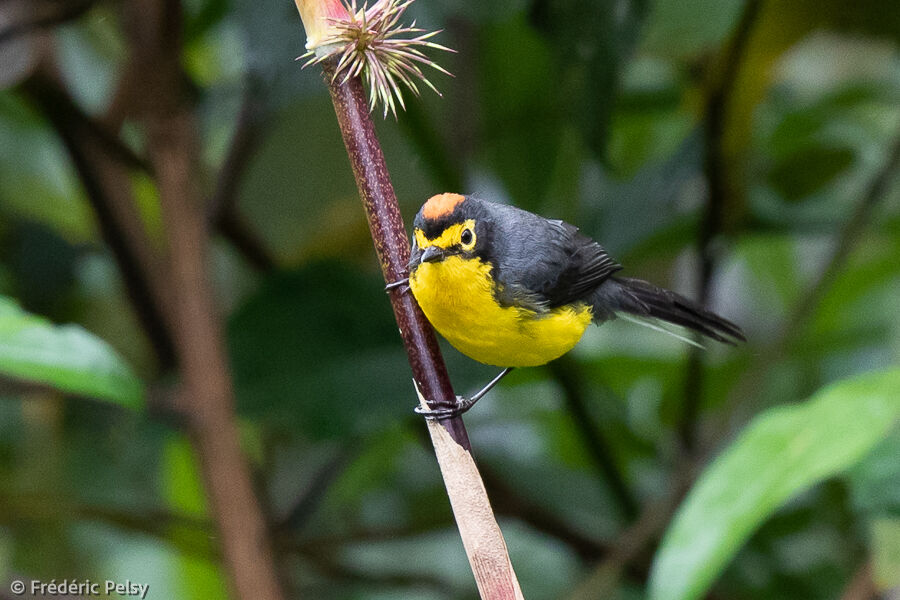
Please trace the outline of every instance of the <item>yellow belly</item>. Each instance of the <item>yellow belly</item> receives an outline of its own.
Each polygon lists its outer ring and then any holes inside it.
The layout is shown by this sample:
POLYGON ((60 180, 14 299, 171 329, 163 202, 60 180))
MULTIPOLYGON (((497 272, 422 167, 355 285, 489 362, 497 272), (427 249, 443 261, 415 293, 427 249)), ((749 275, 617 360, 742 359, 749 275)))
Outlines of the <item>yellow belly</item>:
POLYGON ((437 331, 462 353, 482 363, 504 367, 520 367, 541 365, 561 356, 577 344, 591 320, 591 309, 582 303, 556 308, 541 315, 524 308, 500 306, 493 297, 489 266, 477 259, 463 259, 458 256, 451 256, 440 262, 422 263, 410 277, 410 287, 424 313, 437 331))

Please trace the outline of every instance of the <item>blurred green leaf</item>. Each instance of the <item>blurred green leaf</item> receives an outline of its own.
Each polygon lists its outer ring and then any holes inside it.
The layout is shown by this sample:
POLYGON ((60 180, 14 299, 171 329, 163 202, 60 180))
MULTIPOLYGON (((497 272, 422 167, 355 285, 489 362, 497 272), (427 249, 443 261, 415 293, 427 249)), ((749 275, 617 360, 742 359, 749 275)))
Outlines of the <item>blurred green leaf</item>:
MULTIPOLYGON (((207 516, 208 508, 196 455, 187 440, 182 437, 173 437, 166 442, 162 457, 162 482, 167 504, 178 513, 199 517, 207 516)), ((193 600, 202 600, 206 598, 223 598, 227 596, 224 579, 219 572, 219 565, 205 558, 183 553, 178 556, 173 569, 176 575, 172 584, 179 588, 180 597, 193 600)), ((178 531, 177 525, 173 525, 168 533, 172 537, 185 534, 178 531)))
POLYGON ((561 90, 547 83, 556 79, 559 68, 548 44, 522 18, 502 25, 486 27, 479 41, 481 103, 484 108, 485 151, 487 159, 517 204, 534 210, 544 198, 548 183, 545 173, 557 161, 562 135, 563 115, 557 104, 561 90), (516 48, 515 54, 510 54, 510 48, 516 48))
MULTIPOLYGON (((321 80, 320 70, 310 68, 302 69, 292 60, 305 52, 305 33, 295 5, 289 2, 274 4, 263 3, 256 0, 231 0, 232 17, 242 32, 242 43, 240 49, 246 58, 245 71, 259 79, 267 107, 274 109, 280 108, 301 98, 308 98, 313 95, 326 96, 327 91, 321 80)), ((322 141, 318 139, 312 146, 317 147, 322 141)), ((335 125, 333 119, 328 124, 335 125)))
POLYGON ((338 129, 334 121, 334 110, 326 98, 293 103, 271 116, 273 126, 266 131, 241 183, 238 203, 239 209, 247 214, 250 225, 262 235, 273 254, 281 260, 288 262, 302 256, 305 245, 314 249, 319 257, 338 246, 343 249, 349 237, 365 227, 364 213, 359 209, 356 191, 338 129))
POLYGON ((650 600, 685 600, 701 598, 728 562, 756 528, 782 504, 800 492, 854 464, 894 428, 900 416, 900 369, 863 375, 824 388, 803 405, 778 407, 758 416, 734 443, 705 471, 684 502, 665 536, 654 563, 650 583, 650 600))
POLYGON ((874 518, 884 515, 900 515, 900 442, 900 429, 880 444, 848 473, 848 478, 851 488, 851 495, 855 511, 868 518, 874 518))
POLYGON ((234 316, 229 325, 229 339, 239 408, 247 416, 264 420, 275 426, 299 427, 313 438, 347 435, 371 430, 411 410, 415 403, 410 373, 383 284, 374 277, 361 275, 336 262, 318 263, 298 272, 275 274, 234 316))
POLYGON ((651 50, 683 56, 699 53, 723 41, 737 22, 744 5, 745 0, 653 0, 651 6, 645 37, 647 45, 651 50))
POLYGON ((829 336, 849 329, 874 326, 883 328, 882 335, 890 332, 889 326, 893 321, 890 301, 893 297, 889 292, 886 296, 886 308, 866 303, 881 290, 882 294, 890 282, 897 280, 896 259, 900 250, 900 238, 871 237, 860 241, 846 268, 832 284, 818 306, 806 338, 798 341, 809 346, 803 352, 814 351, 819 342, 812 343, 812 339, 827 342, 829 336))
MULTIPOLYGON (((721 149, 727 190, 726 222, 736 223, 745 212, 749 184, 754 179, 748 168, 753 162, 751 147, 759 128, 758 116, 770 97, 775 96, 773 84, 785 86, 797 85, 821 92, 836 82, 840 84, 857 75, 863 80, 872 74, 864 72, 864 65, 870 64, 889 68, 890 61, 874 59, 865 52, 858 52, 851 42, 870 43, 860 32, 896 38, 900 32, 900 11, 887 10, 881 0, 861 0, 852 4, 840 0, 796 0, 792 2, 761 2, 749 27, 746 43, 728 95, 721 149), (795 69, 795 81, 789 81, 787 65, 804 46, 814 46, 822 31, 845 33, 851 43, 844 47, 836 43, 824 44, 807 53, 802 65, 795 69)), ((798 123, 799 132, 809 131, 815 123, 798 123)), ((803 178, 806 173, 797 171, 792 174, 803 178)), ((832 113, 827 121, 835 121, 832 113)), ((853 85, 866 84, 857 80, 853 85)))
MULTIPOLYGON (((337 257, 345 259, 351 256, 374 265, 371 238, 334 115, 334 110, 326 94, 316 98, 292 103, 272 115, 240 186, 238 203, 241 213, 247 215, 248 225, 258 232, 280 264, 296 265, 312 258, 337 257)), ((421 157, 404 137, 398 125, 392 119, 378 124, 379 135, 402 209, 412 215, 430 194, 436 191, 426 176, 421 157)))
POLYGON ((610 165, 619 177, 631 177, 647 163, 663 161, 682 146, 686 138, 695 126, 697 119, 683 104, 680 89, 683 84, 675 67, 671 62, 649 57, 639 57, 625 65, 612 117, 608 152, 610 165))
POLYGON ((3 375, 51 386, 66 392, 105 400, 133 408, 142 406, 143 385, 129 367, 107 343, 75 325, 56 326, 44 318, 26 313, 11 299, 0 296, 0 371, 3 375))
POLYGON ((626 0, 616 3, 585 0, 538 0, 532 7, 530 17, 533 24, 547 36, 551 49, 556 55, 561 73, 557 76, 562 88, 561 103, 577 116, 581 132, 588 146, 597 156, 605 157, 610 115, 615 104, 621 66, 634 43, 639 29, 639 22, 644 12, 645 0, 626 0))
POLYGON ((442 11, 441 5, 452 10, 450 14, 454 17, 464 17, 480 23, 491 23, 508 20, 521 13, 529 5, 529 0, 496 0, 490 3, 474 2, 463 0, 452 0, 441 3, 430 3, 438 6, 431 10, 442 11))
POLYGON ((676 111, 671 112, 629 113, 617 114, 614 118, 609 146, 609 161, 619 176, 631 177, 650 160, 663 158, 675 151, 693 127, 693 120, 689 115, 676 111))
MULTIPOLYGON (((350 464, 346 466, 328 492, 329 498, 338 504, 349 505, 373 491, 383 487, 400 487, 398 472, 402 465, 400 459, 409 448, 417 449, 417 440, 410 430, 396 425, 376 433, 364 440, 364 447, 350 464)), ((395 514, 394 519, 401 518, 395 514)))
POLYGON ((92 241, 97 238, 93 216, 76 178, 63 145, 44 125, 36 113, 20 98, 8 95, 0 95, 0 214, 4 220, 14 216, 46 225, 70 243, 80 243, 92 241))
POLYGON ((798 201, 819 191, 853 164, 856 155, 851 148, 839 147, 811 146, 798 151, 776 165, 769 173, 769 182, 788 201, 798 201))
POLYGON ((774 311, 781 311, 794 303, 799 292, 801 280, 796 267, 796 248, 794 239, 783 236, 761 234, 744 236, 740 241, 742 255, 753 275, 758 281, 756 288, 760 290, 761 301, 766 303, 767 308, 774 311))
POLYGON ((91 3, 95 6, 86 16, 70 26, 57 29, 54 37, 62 77, 75 100, 92 115, 107 108, 116 87, 116 78, 127 56, 128 50, 120 29, 116 25, 119 20, 114 8, 103 3, 91 3))
POLYGON ((773 130, 769 140, 772 152, 777 158, 785 158, 803 150, 808 144, 813 135, 817 134, 826 123, 828 119, 832 119, 834 115, 833 107, 824 107, 818 110, 807 107, 803 107, 806 109, 789 112, 785 115, 773 130))
POLYGON ((206 33, 225 18, 228 12, 229 4, 228 0, 193 0, 185 3, 184 36, 189 42, 206 33))
POLYGON ((162 477, 166 501, 172 508, 187 515, 199 517, 204 517, 208 515, 207 503, 196 458, 188 440, 182 437, 173 437, 166 441, 162 454, 162 477))

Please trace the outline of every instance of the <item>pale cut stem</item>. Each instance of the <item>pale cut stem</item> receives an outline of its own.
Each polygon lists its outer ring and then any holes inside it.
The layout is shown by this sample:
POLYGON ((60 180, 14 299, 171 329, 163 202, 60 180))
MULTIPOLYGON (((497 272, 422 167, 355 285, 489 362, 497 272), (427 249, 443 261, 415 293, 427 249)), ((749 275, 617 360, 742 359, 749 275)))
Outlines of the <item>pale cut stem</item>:
MULTIPOLYGON (((482 599, 495 598, 525 600, 510 561, 506 544, 493 512, 485 487, 470 450, 459 445, 437 419, 427 419, 427 426, 466 553, 482 599)), ((420 408, 428 410, 428 404, 416 385, 420 408)))

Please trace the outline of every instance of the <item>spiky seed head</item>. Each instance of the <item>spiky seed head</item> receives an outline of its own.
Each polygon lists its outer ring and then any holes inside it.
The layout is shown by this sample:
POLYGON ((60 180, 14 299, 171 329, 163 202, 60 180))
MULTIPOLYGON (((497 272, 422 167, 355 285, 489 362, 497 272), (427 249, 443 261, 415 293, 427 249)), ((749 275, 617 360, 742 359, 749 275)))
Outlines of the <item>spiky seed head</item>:
MULTIPOLYGON (((421 70, 421 66, 427 66, 448 75, 452 75, 425 55, 424 49, 454 51, 430 40, 441 31, 428 32, 416 26, 415 21, 408 25, 400 25, 401 17, 414 0, 377 0, 370 6, 357 6, 357 0, 345 1, 341 6, 343 12, 339 15, 333 6, 329 6, 330 13, 320 12, 314 32, 320 34, 315 39, 310 36, 310 28, 300 4, 314 4, 313 0, 295 0, 307 31, 307 53, 302 58, 310 57, 305 66, 336 58, 334 79, 344 81, 352 77, 362 76, 368 88, 370 111, 381 103, 385 118, 389 111, 397 118, 397 105, 405 109, 401 86, 418 96, 420 92, 417 81, 441 95, 421 70)), ((323 4, 333 4, 339 0, 319 0, 323 4)))

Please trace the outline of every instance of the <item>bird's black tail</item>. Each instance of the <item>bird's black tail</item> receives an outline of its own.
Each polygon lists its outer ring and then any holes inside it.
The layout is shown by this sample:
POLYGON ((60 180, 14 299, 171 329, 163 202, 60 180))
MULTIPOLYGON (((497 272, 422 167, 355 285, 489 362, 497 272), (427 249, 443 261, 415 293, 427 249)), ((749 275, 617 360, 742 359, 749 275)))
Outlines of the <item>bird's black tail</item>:
POLYGON ((718 341, 733 345, 738 341, 745 341, 744 335, 737 325, 703 308, 696 303, 676 293, 655 286, 643 280, 618 277, 611 277, 596 289, 592 297, 594 318, 598 322, 607 320, 614 317, 615 313, 626 313, 637 317, 658 319, 685 327, 718 341))

